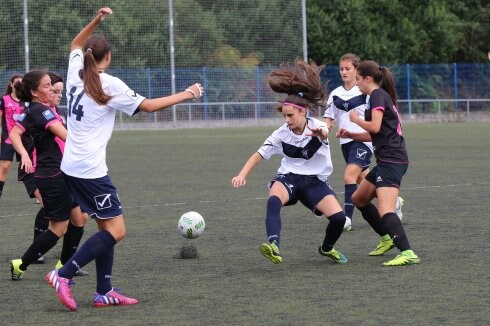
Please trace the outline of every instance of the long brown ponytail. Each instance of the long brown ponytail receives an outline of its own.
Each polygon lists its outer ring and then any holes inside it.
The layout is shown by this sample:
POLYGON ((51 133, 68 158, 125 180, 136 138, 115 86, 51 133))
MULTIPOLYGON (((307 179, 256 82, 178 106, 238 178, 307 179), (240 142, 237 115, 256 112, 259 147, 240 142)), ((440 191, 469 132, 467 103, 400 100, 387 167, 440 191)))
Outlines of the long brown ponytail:
POLYGON ((106 104, 112 97, 104 92, 98 70, 97 63, 104 59, 105 55, 111 51, 111 46, 104 36, 96 34, 89 37, 83 49, 84 53, 84 65, 83 70, 81 73, 81 77, 83 80, 85 93, 100 105, 106 104))

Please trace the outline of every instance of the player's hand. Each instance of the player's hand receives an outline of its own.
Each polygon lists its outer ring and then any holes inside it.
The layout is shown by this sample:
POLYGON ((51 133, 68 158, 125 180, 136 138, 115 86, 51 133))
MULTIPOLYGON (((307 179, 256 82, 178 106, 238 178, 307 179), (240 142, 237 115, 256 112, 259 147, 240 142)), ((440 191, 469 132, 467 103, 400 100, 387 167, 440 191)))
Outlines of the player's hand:
POLYGON ((112 13, 112 9, 108 7, 103 7, 98 10, 97 17, 100 21, 103 21, 107 15, 113 14, 112 13))
POLYGON ((184 90, 192 94, 194 99, 200 98, 202 97, 204 93, 204 89, 202 85, 199 83, 195 83, 184 90))
POLYGON ((311 131, 308 135, 307 133, 306 136, 316 137, 320 137, 322 139, 326 139, 328 136, 328 129, 324 127, 310 128, 308 125, 307 128, 311 131))
POLYGON ((356 110, 351 110, 349 113, 349 117, 352 122, 354 122, 358 120, 359 120, 359 112, 356 110))
POLYGON ((246 178, 239 175, 235 177, 234 177, 231 182, 234 188, 235 187, 241 187, 246 185, 246 178))
POLYGON ((350 138, 350 132, 345 129, 342 128, 338 130, 336 134, 336 138, 350 138))
POLYGON ((26 173, 32 173, 34 172, 32 162, 28 155, 29 154, 26 154, 21 156, 21 170, 24 169, 26 173))

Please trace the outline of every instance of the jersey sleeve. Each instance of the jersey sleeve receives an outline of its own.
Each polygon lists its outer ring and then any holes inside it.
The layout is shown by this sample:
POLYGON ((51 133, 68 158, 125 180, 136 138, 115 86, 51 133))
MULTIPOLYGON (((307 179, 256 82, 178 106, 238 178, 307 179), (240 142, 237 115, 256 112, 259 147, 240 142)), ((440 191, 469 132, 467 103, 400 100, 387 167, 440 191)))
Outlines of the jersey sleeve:
POLYGON ((69 89, 74 85, 78 85, 81 81, 81 77, 80 79, 79 71, 83 69, 83 53, 81 49, 75 49, 70 53, 68 69, 67 76, 67 80, 66 84, 67 84, 66 90, 69 91, 69 89))
POLYGON ((108 105, 131 116, 135 113, 141 103, 145 98, 127 86, 123 81, 116 77, 112 77, 109 88, 108 93, 113 98, 109 101, 108 105))
POLYGON ((3 97, 0 97, 0 111, 4 111, 3 112, 5 111, 5 106, 4 102, 5 104, 3 97))
POLYGON ((381 92, 373 92, 369 100, 370 102, 370 107, 371 111, 380 110, 384 112, 385 110, 385 102, 381 92))
POLYGON ((281 140, 279 136, 279 130, 276 130, 275 132, 268 137, 258 150, 258 152, 263 158, 267 160, 271 158, 274 154, 278 154, 282 152, 281 140))
POLYGON ((326 109, 323 117, 326 118, 335 119, 336 108, 333 99, 333 94, 331 93, 328 98, 326 106, 326 109))

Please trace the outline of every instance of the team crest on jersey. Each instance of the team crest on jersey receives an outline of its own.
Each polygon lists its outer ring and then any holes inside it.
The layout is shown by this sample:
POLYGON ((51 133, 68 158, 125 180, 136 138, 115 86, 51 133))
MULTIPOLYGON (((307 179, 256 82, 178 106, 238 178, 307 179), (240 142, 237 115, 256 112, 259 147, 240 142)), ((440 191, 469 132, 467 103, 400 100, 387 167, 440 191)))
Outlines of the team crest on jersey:
POLYGON ((129 88, 126 92, 126 95, 135 101, 140 97, 140 95, 134 91, 130 89, 129 88))
POLYGON ((19 122, 23 121, 26 115, 27 114, 23 113, 19 115, 17 120, 15 120, 19 122))
POLYGON ((42 113, 42 114, 47 121, 48 119, 48 121, 54 118, 55 117, 53 113, 50 109, 46 110, 42 113))

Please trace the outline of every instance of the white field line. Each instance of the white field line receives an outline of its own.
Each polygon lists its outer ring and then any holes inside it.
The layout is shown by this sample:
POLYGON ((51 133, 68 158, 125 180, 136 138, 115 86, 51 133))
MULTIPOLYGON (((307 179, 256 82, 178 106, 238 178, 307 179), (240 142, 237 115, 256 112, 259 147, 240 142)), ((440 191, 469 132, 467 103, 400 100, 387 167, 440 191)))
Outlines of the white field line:
MULTIPOLYGON (((440 188, 461 187, 468 187, 478 185, 489 185, 490 181, 486 182, 470 183, 455 184, 441 185, 433 185, 410 187, 403 187, 402 190, 404 192, 411 190, 430 189, 440 188)), ((124 206, 124 210, 131 209, 149 208, 156 207, 180 206, 184 206, 190 204, 186 202, 175 202, 173 203, 165 203, 151 204, 131 206, 124 206)), ((253 197, 251 198, 229 199, 225 199, 221 198, 218 200, 200 200, 196 202, 204 204, 212 203, 210 204, 225 202, 232 202, 249 201, 264 200, 268 197, 253 197)), ((0 218, 17 217, 24 216, 28 216, 32 215, 32 211, 31 213, 22 213, 16 214, 0 215, 0 218)), ((337 194, 343 194, 343 192, 337 192, 337 194)))

